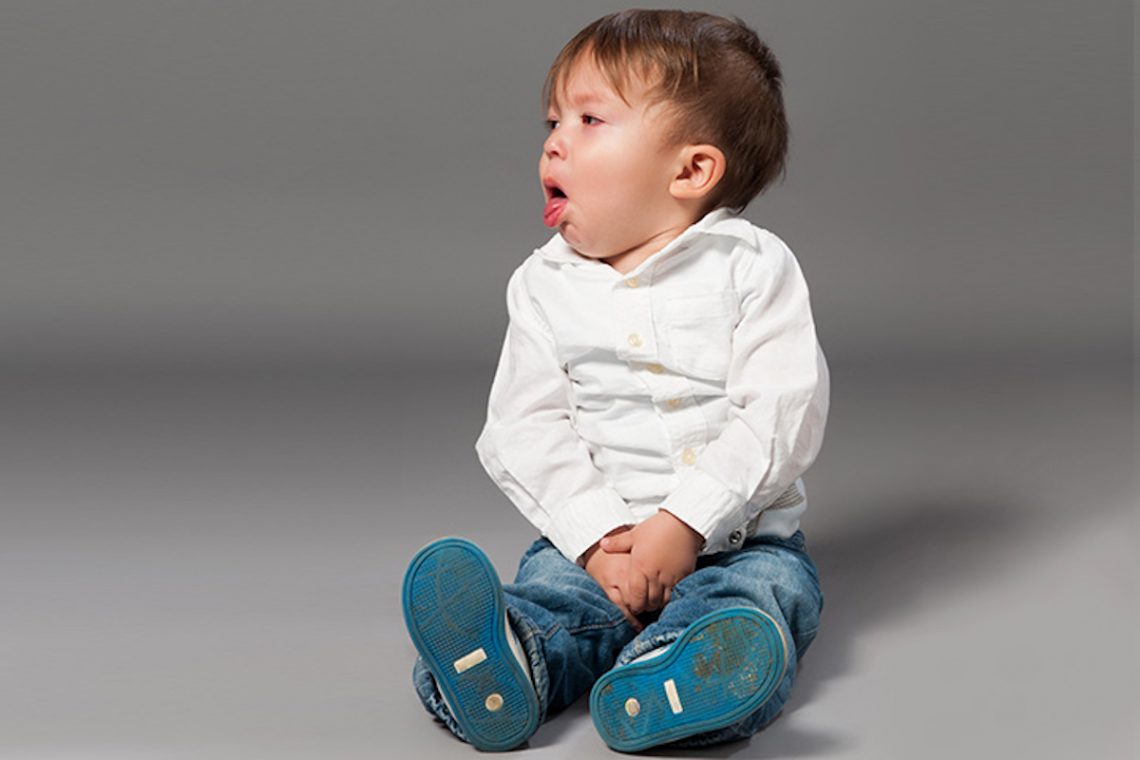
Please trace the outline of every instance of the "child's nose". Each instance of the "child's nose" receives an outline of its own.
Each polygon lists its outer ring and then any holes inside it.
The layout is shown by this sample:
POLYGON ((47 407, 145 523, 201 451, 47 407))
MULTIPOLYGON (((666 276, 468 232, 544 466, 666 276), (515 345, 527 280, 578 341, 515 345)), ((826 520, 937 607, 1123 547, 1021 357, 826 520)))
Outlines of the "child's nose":
POLYGON ((556 157, 565 157, 565 140, 557 130, 552 130, 544 143, 543 149, 545 154, 548 158, 556 157))

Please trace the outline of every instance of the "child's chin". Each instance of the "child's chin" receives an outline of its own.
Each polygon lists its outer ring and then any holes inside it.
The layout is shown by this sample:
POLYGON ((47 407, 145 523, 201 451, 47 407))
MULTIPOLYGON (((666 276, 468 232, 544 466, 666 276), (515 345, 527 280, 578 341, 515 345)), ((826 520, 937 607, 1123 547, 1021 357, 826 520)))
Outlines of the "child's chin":
POLYGON ((577 253, 582 256, 593 259, 604 259, 609 255, 607 252, 599 250, 597 246, 590 241, 575 233, 574 228, 565 228, 559 231, 563 238, 570 247, 577 253))

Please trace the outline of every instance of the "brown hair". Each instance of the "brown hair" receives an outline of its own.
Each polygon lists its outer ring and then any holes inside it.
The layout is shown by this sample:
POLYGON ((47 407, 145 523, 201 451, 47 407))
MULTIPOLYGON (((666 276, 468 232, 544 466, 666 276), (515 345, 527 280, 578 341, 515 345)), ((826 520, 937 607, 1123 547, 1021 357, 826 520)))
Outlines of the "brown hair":
POLYGON ((750 201, 786 172, 788 129, 782 98, 782 72, 776 57, 758 35, 741 20, 697 12, 634 9, 608 15, 588 25, 566 44, 551 66, 543 88, 543 105, 546 109, 562 89, 575 62, 588 53, 623 100, 632 67, 647 82, 657 82, 648 92, 651 103, 668 102, 673 120, 670 141, 711 143, 726 154, 726 173, 708 201, 706 211, 725 206, 739 213, 750 201))

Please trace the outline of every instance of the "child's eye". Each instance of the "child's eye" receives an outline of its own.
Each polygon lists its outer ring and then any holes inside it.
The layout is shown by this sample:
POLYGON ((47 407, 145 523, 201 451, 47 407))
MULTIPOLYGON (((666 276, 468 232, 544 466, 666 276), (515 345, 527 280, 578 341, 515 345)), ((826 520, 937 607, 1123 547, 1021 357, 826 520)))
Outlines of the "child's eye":
POLYGON ((547 131, 551 131, 555 129, 559 125, 559 121, 554 119, 546 119, 544 122, 547 131))
POLYGON ((600 119, 592 115, 584 114, 582 117, 583 124, 590 125, 599 124, 603 122, 600 119))

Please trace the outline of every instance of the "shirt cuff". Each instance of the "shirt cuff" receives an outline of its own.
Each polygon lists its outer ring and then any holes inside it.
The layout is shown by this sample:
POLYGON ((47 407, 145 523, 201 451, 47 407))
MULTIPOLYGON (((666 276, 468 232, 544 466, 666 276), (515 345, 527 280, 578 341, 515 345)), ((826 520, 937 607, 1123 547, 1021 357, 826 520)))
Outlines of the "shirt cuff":
POLYGON ((562 554, 573 562, 602 537, 616 528, 627 525, 634 525, 637 521, 627 504, 616 492, 610 489, 595 489, 581 494, 567 502, 552 518, 545 535, 562 554))
POLYGON ((747 500, 739 497, 706 472, 695 467, 684 473, 677 488, 672 491, 659 508, 669 512, 705 537, 705 545, 701 552, 708 553, 723 550, 729 543, 729 535, 744 524, 748 521, 743 509, 747 500))

